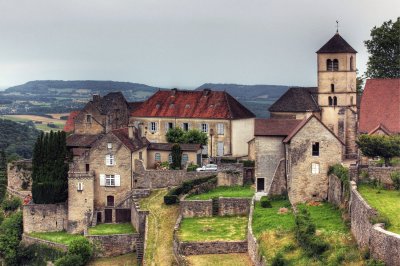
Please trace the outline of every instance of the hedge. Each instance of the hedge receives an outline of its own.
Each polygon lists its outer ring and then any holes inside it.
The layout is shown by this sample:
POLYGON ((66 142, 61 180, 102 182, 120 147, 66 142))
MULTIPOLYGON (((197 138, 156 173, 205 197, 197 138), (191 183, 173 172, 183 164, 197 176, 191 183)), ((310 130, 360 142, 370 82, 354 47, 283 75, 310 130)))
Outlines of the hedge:
POLYGON ((213 179, 217 179, 215 175, 207 177, 192 180, 183 182, 181 185, 175 188, 170 190, 166 196, 164 196, 164 202, 166 205, 170 205, 175 204, 179 202, 179 196, 182 195, 186 194, 190 191, 196 186, 209 181, 213 179))

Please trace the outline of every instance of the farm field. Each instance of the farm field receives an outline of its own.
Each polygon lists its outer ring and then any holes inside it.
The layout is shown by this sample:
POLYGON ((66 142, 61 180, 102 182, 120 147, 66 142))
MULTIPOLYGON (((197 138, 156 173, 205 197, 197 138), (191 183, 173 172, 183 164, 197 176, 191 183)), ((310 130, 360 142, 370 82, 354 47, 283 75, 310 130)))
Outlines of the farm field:
MULTIPOLYGON (((36 115, 2 115, 0 118, 6 119, 17 122, 27 122, 32 121, 37 129, 40 130, 47 132, 51 131, 51 130, 55 131, 56 130, 62 130, 66 121, 58 119, 45 117, 36 115), (55 125, 55 127, 50 127, 46 124, 51 123, 55 125)), ((52 114, 54 118, 55 116, 56 114, 52 114)), ((62 114, 57 114, 57 116, 60 115, 61 118, 61 115, 62 114)))

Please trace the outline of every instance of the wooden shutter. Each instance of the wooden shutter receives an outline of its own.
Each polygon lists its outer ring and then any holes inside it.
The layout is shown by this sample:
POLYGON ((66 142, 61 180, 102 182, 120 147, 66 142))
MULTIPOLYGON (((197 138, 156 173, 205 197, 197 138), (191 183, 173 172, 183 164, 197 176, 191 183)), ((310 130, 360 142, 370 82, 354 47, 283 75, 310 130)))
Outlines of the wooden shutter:
POLYGON ((120 175, 115 175, 115 186, 120 186, 120 175))
POLYGON ((105 174, 100 174, 100 186, 105 186, 105 181, 106 177, 105 179, 105 174))

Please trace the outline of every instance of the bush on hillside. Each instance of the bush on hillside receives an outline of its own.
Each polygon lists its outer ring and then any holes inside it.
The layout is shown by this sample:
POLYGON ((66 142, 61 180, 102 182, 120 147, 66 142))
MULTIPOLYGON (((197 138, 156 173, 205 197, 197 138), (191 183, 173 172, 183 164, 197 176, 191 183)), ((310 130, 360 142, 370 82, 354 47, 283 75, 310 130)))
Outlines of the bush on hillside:
POLYGON ((6 265, 17 265, 17 250, 22 234, 22 212, 18 212, 13 214, 6 218, 0 226, 0 257, 4 258, 6 265))
POLYGON ((52 248, 46 245, 38 244, 34 244, 26 246, 20 243, 17 253, 17 257, 18 265, 31 265, 35 266, 46 265, 48 261, 54 261, 60 258, 65 255, 65 252, 54 248, 52 248))
POLYGON ((84 262, 83 264, 82 258, 81 256, 74 254, 67 254, 67 255, 59 259, 55 262, 55 266, 82 266, 86 264, 84 262))
POLYGON ((16 197, 12 197, 11 199, 7 199, 3 200, 2 204, 1 205, 4 211, 14 211, 18 209, 21 205, 22 203, 20 199, 16 197))
POLYGON ((189 172, 196 171, 196 170, 199 166, 196 164, 190 164, 189 166, 188 164, 187 171, 189 172))
POLYGON ((271 202, 269 198, 266 196, 262 196, 260 200, 261 207, 266 208, 272 208, 271 202))
POLYGON ((393 187, 394 185, 395 189, 400 191, 400 172, 398 171, 394 171, 396 172, 391 173, 390 177, 393 182, 393 187))
POLYGON ((93 248, 91 243, 85 238, 81 238, 71 241, 71 242, 68 247, 68 255, 76 255, 80 256, 83 264, 81 265, 85 265, 91 258, 93 254, 93 248))

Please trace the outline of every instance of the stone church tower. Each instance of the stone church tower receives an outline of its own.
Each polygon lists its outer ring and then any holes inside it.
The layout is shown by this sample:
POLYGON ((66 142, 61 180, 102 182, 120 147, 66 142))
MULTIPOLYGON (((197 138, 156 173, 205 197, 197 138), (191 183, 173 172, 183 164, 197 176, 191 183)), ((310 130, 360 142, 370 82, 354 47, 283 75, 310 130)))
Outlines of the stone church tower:
POLYGON ((355 141, 357 134, 357 104, 356 81, 356 51, 337 33, 323 46, 317 51, 318 63, 318 104, 321 110, 321 120, 329 128, 345 143, 345 154, 347 158, 355 158, 357 153, 355 141))

